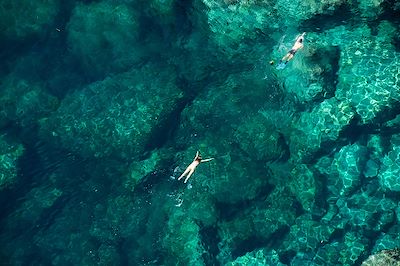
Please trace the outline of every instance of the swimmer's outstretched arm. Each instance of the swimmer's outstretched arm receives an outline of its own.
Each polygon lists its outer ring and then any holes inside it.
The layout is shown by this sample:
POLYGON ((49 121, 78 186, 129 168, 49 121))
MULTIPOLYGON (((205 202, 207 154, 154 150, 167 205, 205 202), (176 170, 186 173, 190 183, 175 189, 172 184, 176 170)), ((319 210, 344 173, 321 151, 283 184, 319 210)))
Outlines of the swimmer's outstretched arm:
POLYGON ((209 159, 205 159, 201 160, 201 163, 210 161, 214 159, 215 158, 207 158, 209 159))

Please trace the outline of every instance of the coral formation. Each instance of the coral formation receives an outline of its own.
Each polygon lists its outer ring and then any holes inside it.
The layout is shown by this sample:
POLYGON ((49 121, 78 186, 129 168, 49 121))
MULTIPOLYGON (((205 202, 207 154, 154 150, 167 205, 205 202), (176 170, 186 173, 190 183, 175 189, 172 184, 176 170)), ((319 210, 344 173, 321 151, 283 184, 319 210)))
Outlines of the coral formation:
POLYGON ((368 257, 368 259, 363 262, 362 265, 365 266, 382 265, 392 266, 399 265, 400 261, 399 257, 400 255, 400 251, 397 249, 392 249, 388 250, 383 250, 379 252, 368 257))

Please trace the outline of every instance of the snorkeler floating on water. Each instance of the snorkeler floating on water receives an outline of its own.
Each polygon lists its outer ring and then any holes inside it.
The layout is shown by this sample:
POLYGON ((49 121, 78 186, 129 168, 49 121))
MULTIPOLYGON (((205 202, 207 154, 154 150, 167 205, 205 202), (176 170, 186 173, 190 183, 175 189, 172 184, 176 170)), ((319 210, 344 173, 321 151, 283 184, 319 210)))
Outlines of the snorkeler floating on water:
POLYGON ((184 181, 185 184, 194 172, 197 166, 201 163, 210 161, 214 159, 215 158, 203 159, 202 158, 199 152, 200 151, 197 151, 193 161, 186 169, 178 179, 178 180, 182 179, 185 175, 187 175, 186 179, 184 181))
POLYGON ((304 37, 306 33, 304 31, 302 34, 297 37, 295 42, 294 44, 287 54, 281 59, 276 68, 279 69, 283 69, 285 68, 287 63, 292 59, 298 50, 303 48, 304 46, 304 37))

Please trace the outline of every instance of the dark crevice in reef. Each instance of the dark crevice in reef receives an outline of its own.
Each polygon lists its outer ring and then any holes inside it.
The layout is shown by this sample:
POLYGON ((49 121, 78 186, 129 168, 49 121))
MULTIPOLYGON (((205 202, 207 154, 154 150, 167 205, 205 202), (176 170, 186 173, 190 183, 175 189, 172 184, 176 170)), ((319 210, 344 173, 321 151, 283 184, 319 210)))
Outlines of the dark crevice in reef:
MULTIPOLYGON (((187 79, 181 77, 177 82, 178 87, 185 92, 184 97, 178 101, 174 109, 168 116, 164 114, 166 117, 162 123, 157 127, 153 131, 145 148, 146 150, 150 150, 163 147, 163 146, 168 145, 168 142, 173 140, 176 132, 181 124, 181 114, 184 109, 193 102, 193 101, 202 90, 200 89, 205 84, 198 84, 194 85, 190 83, 187 79)), ((173 142, 171 145, 175 145, 173 142)))
POLYGON ((179 126, 180 122, 180 115, 186 106, 186 100, 179 100, 174 110, 169 114, 162 114, 165 116, 164 121, 157 126, 153 131, 145 147, 146 150, 150 150, 160 148, 166 144, 168 140, 170 140, 179 126))
POLYGON ((304 159, 304 163, 308 164, 309 165, 313 165, 317 163, 320 158, 326 156, 330 156, 335 153, 342 147, 347 144, 349 142, 345 139, 338 138, 338 140, 334 141, 329 141, 322 143, 320 147, 316 152, 305 158, 304 159))
MULTIPOLYGON (((396 5, 399 6, 397 0, 386 0, 381 3, 381 7, 382 7, 384 11, 376 21, 386 20, 391 22, 395 24, 395 28, 396 26, 398 30, 400 26, 400 7, 398 7, 396 11, 394 8, 396 5)), ((397 52, 400 52, 400 32, 397 30, 393 39, 392 42, 397 52)))
MULTIPOLYGON (((65 29, 71 17, 72 12, 75 6, 77 1, 80 1, 78 0, 70 0, 68 1, 62 1, 60 2, 60 6, 58 14, 56 17, 54 24, 56 26, 62 27, 62 29, 65 29)), ((66 30, 63 34, 63 36, 66 36, 66 30)))
POLYGON ((394 46, 397 52, 400 52, 400 32, 397 32, 397 33, 394 37, 392 41, 392 43, 394 46))
POLYGON ((55 220, 58 216, 63 210, 66 205, 70 202, 73 196, 73 194, 68 194, 66 193, 62 195, 52 204, 52 206, 42 212, 35 226, 44 230, 48 229, 51 225, 53 225, 55 220))
POLYGON ((278 247, 281 243, 285 237, 290 231, 290 227, 288 226, 283 226, 273 233, 267 238, 265 238, 261 236, 253 236, 248 239, 245 240, 240 242, 232 252, 232 257, 235 258, 242 256, 249 252, 262 248, 271 248, 278 247))
POLYGON ((282 263, 286 265, 290 265, 292 260, 296 255, 296 251, 292 250, 288 250, 284 252, 283 251, 280 255, 279 253, 279 258, 282 263))
POLYGON ((337 229, 333 231, 329 238, 327 242, 330 243, 337 241, 337 242, 341 242, 343 239, 345 235, 347 230, 343 229, 337 229))
POLYGON ((281 156, 275 161, 282 162, 287 162, 290 158, 291 154, 290 152, 290 148, 288 144, 288 142, 283 134, 279 132, 278 134, 279 134, 278 144, 282 149, 282 151, 281 156))
MULTIPOLYGON (((205 71, 206 75, 199 80, 194 81, 190 80, 182 75, 178 77, 177 86, 184 92, 184 97, 180 100, 178 102, 175 108, 162 123, 152 133, 152 135, 146 146, 146 150, 150 150, 161 147, 167 144, 168 141, 172 139, 179 126, 181 113, 187 106, 191 104, 196 97, 202 92, 205 87, 211 83, 221 79, 221 77, 217 77, 207 76, 211 73, 214 73, 216 69, 211 69, 218 66, 210 66, 210 71, 205 71)), ((175 23, 173 29, 165 30, 163 25, 157 25, 153 17, 149 16, 142 16, 142 22, 146 25, 151 25, 150 28, 155 29, 160 33, 156 35, 165 35, 163 39, 171 39, 182 38, 182 36, 189 36, 194 29, 191 19, 191 12, 195 12, 193 1, 176 1, 174 8, 176 11, 175 23)), ((170 47, 172 56, 187 52, 181 47, 170 47)), ((178 65, 182 62, 180 61, 173 62, 179 74, 179 69, 186 67, 178 65)), ((149 34, 146 26, 141 34, 145 36, 149 34)), ((189 57, 185 60, 193 60, 190 56, 190 54, 185 54, 189 57)), ((159 41, 165 43, 162 39, 159 41)))
POLYGON ((269 241, 268 239, 256 236, 252 236, 252 237, 246 240, 240 242, 237 246, 232 252, 232 257, 235 258, 245 255, 248 252, 267 246, 267 245, 269 241))
POLYGON ((53 222, 66 204, 76 195, 76 187, 82 180, 78 177, 83 165, 85 164, 86 160, 76 157, 69 152, 60 149, 47 144, 39 140, 36 126, 22 129, 17 126, 13 126, 3 130, 3 132, 14 135, 23 143, 25 149, 23 154, 19 159, 17 164, 18 174, 16 183, 8 189, 4 190, 0 194, 0 208, 1 218, 5 218, 20 206, 25 198, 26 194, 34 188, 45 185, 51 175, 62 165, 64 169, 70 169, 69 175, 75 178, 64 179, 63 183, 65 195, 58 198, 51 207, 43 210, 35 224, 35 228, 29 228, 34 231, 49 227, 53 222))
POLYGON ((230 221, 243 214, 247 212, 252 210, 256 205, 261 204, 265 201, 268 196, 273 190, 274 186, 270 184, 266 184, 266 185, 260 188, 259 191, 254 199, 241 201, 236 203, 232 203, 216 202, 216 208, 220 214, 218 216, 220 220, 230 221))
POLYGON ((299 217, 305 213, 305 211, 302 206, 302 205, 297 199, 293 199, 291 206, 295 211, 295 217, 299 217))
POLYGON ((193 24, 190 19, 189 13, 192 9, 192 1, 176 1, 173 8, 174 8, 175 20, 173 24, 169 25, 160 24, 160 20, 154 18, 153 14, 146 12, 151 9, 145 1, 139 5, 135 5, 134 8, 138 10, 142 14, 139 18, 141 25, 147 25, 139 29, 139 40, 143 40, 150 39, 154 50, 152 55, 152 59, 159 54, 159 46, 153 44, 157 43, 162 44, 163 51, 168 51, 173 50, 173 45, 177 42, 178 38, 183 38, 190 35, 194 29, 193 24), (170 41, 175 39, 176 41, 170 41))
POLYGON ((191 14, 189 13, 193 12, 193 0, 177 0, 175 3, 174 7, 175 21, 175 29, 178 36, 186 35, 186 36, 193 32, 194 28, 195 30, 195 26, 193 23, 191 19, 191 14))
POLYGON ((0 194, 0 221, 5 221, 5 218, 13 211, 17 208, 21 202, 19 199, 31 190, 33 181, 35 177, 34 173, 40 161, 35 150, 31 147, 25 147, 25 151, 23 156, 21 156, 17 164, 19 169, 17 179, 18 180, 16 184, 8 188, 3 190, 0 194))
POLYGON ((340 55, 340 51, 339 47, 332 46, 328 47, 324 47, 319 49, 306 60, 310 60, 310 66, 315 65, 316 70, 319 71, 317 81, 324 89, 312 102, 308 104, 308 107, 313 107, 319 104, 325 100, 331 98, 335 96, 336 88, 338 81, 338 75, 340 55))
POLYGON ((381 6, 384 11, 377 20, 378 21, 383 20, 387 20, 397 24, 400 24, 400 8, 398 4, 398 0, 386 0, 381 3, 381 6), (397 7, 397 9, 394 8, 397 7))
POLYGON ((232 220, 243 212, 243 210, 247 210, 250 206, 250 202, 248 201, 241 201, 241 202, 234 204, 230 204, 222 202, 217 202, 216 205, 216 209, 218 210, 219 216, 218 214, 219 219, 225 220, 226 221, 230 221, 232 220))
POLYGON ((388 191, 384 193, 385 197, 389 199, 391 199, 395 202, 398 202, 400 197, 400 192, 388 191))
POLYGON ((31 39, 25 40, 24 41, 20 43, 16 42, 9 43, 5 42, 4 41, 0 42, 0 75, 5 75, 10 74, 13 70, 14 65, 16 60, 21 57, 30 52, 31 52, 32 47, 32 43, 38 42, 32 37, 31 39))
MULTIPOLYGON (((0 208, 1 218, 5 218, 11 212, 21 203, 19 200, 22 197, 36 184, 36 180, 41 178, 41 174, 38 168, 41 163, 39 154, 34 144, 23 142, 25 149, 23 155, 18 159, 17 166, 18 171, 16 179, 17 181, 14 185, 4 190, 0 194, 0 208)), ((11 123, 8 127, 2 129, 3 133, 9 134, 17 137, 17 139, 20 139, 21 135, 17 132, 21 132, 21 128, 14 127, 11 123)), ((0 219, 1 222, 4 219, 0 219)))
POLYGON ((29 249, 27 254, 23 257, 23 260, 19 262, 21 266, 22 265, 52 265, 51 256, 47 253, 39 248, 33 245, 32 249, 29 249))
POLYGON ((328 189, 327 186, 327 177, 318 173, 315 172, 317 171, 313 171, 314 174, 316 178, 315 179, 317 189, 315 190, 317 191, 315 197, 315 203, 313 206, 311 211, 313 220, 318 221, 325 215, 329 207, 328 199, 329 195, 328 189))
MULTIPOLYGON (((374 253, 373 251, 376 243, 381 236, 382 232, 386 232, 387 230, 386 229, 396 224, 396 222, 392 222, 394 223, 389 224, 383 229, 379 232, 378 232, 371 230, 364 230, 360 229, 360 234, 363 234, 366 240, 370 240, 366 243, 364 252, 358 257, 354 264, 355 265, 362 265, 362 262, 366 260, 367 259, 369 255, 374 253)), ((372 227, 375 225, 373 224, 370 226, 372 227)), ((374 214, 375 216, 378 214, 374 214)), ((376 222, 378 222, 377 219, 376 222)))
POLYGON ((355 116, 345 128, 341 131, 339 135, 339 139, 341 139, 345 140, 349 143, 353 143, 356 142, 365 131, 362 130, 362 126, 360 126, 361 117, 359 115, 355 115, 355 116))
MULTIPOLYGON (((340 66, 339 67, 340 55, 340 51, 339 47, 330 47, 332 48, 328 51, 325 52, 329 54, 326 58, 328 58, 329 62, 330 63, 325 65, 331 65, 331 69, 324 69, 323 76, 325 77, 324 80, 325 84, 323 84, 329 88, 328 92, 327 90, 327 94, 326 98, 330 98, 334 96, 335 95, 336 87, 339 81, 338 73, 340 66)), ((322 58, 321 62, 325 64, 324 60, 322 58)))
POLYGON ((119 256, 120 265, 130 265, 129 258, 129 251, 124 247, 126 246, 128 241, 127 242, 126 238, 121 238, 119 242, 118 241, 117 249, 119 256))
POLYGON ((353 143, 362 141, 366 142, 365 137, 372 134, 378 134, 382 136, 382 137, 389 136, 400 132, 400 128, 394 126, 388 127, 383 124, 395 118, 398 113, 400 107, 397 103, 395 108, 394 106, 393 112, 387 112, 381 116, 374 123, 364 124, 361 123, 361 119, 359 115, 355 115, 354 119, 341 131, 339 135, 339 139, 345 140, 349 143, 353 143))
POLYGON ((211 227, 202 227, 200 231, 200 234, 201 240, 206 251, 207 252, 202 255, 204 261, 206 265, 219 266, 220 264, 218 260, 217 261, 217 256, 219 253, 218 243, 222 240, 218 237, 218 229, 219 228, 210 226, 211 227))
POLYGON ((381 126, 379 125, 381 124, 394 119, 398 115, 400 115, 400 102, 396 102, 398 101, 394 102, 392 108, 391 106, 390 110, 386 110, 382 111, 379 117, 379 121, 377 122, 378 126, 377 127, 381 126))

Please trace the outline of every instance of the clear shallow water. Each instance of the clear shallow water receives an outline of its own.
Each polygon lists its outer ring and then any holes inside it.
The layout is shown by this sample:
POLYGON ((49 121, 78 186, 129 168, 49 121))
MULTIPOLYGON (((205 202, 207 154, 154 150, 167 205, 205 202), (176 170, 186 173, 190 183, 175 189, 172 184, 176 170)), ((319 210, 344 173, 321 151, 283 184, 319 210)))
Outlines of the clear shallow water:
POLYGON ((9 179, 0 192, 1 208, 0 260, 8 265, 224 265, 238 259, 239 265, 249 265, 250 261, 259 265, 314 265, 358 265, 372 253, 399 245, 397 207, 399 196, 395 183, 398 140, 396 122, 386 123, 398 115, 398 83, 390 83, 398 72, 393 64, 399 51, 398 11, 382 3, 382 8, 370 11, 353 5, 333 6, 333 11, 303 12, 281 11, 279 0, 274 8, 261 4, 231 5, 194 1, 183 4, 154 1, 148 4, 129 1, 87 2, 71 1, 63 5, 41 3, 37 6, 26 4, 22 9, 37 13, 42 22, 35 24, 27 18, 15 21, 21 24, 21 31, 3 30, 1 97, 1 169, 9 179), (307 31, 306 46, 283 71, 276 71, 269 61, 277 61, 287 52, 277 46, 284 35, 283 46, 289 48, 298 32, 307 31), (188 186, 176 180, 193 158, 197 149, 206 157, 215 157, 215 161, 200 165, 188 186), (373 94, 378 90, 390 94, 389 99, 373 94), (37 8, 48 11, 43 17, 37 8), (368 87, 372 80, 377 83, 376 87, 368 87), (378 165, 378 170, 370 169, 373 164, 378 165))

